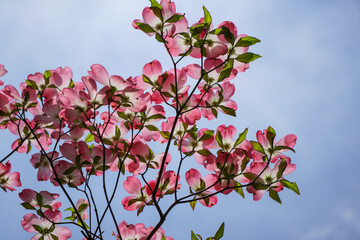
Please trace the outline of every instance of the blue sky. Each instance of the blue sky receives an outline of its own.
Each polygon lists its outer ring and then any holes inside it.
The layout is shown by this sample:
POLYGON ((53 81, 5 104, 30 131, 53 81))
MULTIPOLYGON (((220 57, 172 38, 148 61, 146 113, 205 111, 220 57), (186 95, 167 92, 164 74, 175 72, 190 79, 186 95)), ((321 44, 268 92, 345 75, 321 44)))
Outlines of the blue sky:
MULTIPOLYGON (((236 87, 235 99, 239 107, 237 119, 222 116, 217 122, 210 123, 215 127, 223 123, 235 125, 239 129, 250 128, 248 137, 253 140, 257 130, 273 126, 281 136, 291 133, 298 135, 298 143, 295 148, 297 153, 291 155, 293 162, 297 164, 297 170, 288 178, 298 183, 302 195, 298 196, 289 191, 283 191, 280 195, 284 203, 280 205, 266 197, 257 202, 252 201, 252 197, 248 194, 245 200, 234 194, 220 198, 218 205, 210 209, 198 205, 194 214, 188 206, 179 206, 170 215, 164 227, 167 234, 177 239, 190 239, 190 229, 209 237, 225 221, 225 239, 294 239, 299 240, 360 239, 360 186, 357 181, 360 162, 358 147, 360 108, 359 94, 360 58, 360 3, 355 0, 333 1, 291 1, 281 0, 245 1, 241 0, 207 1, 180 0, 176 2, 178 12, 185 12, 190 24, 202 17, 202 5, 206 6, 212 15, 215 25, 224 20, 232 20, 237 26, 238 32, 257 37, 263 41, 251 50, 264 56, 252 64, 249 70, 234 80, 236 87)), ((117 74, 125 77, 139 75, 144 64, 158 58, 166 69, 171 67, 164 49, 157 41, 132 28, 131 23, 134 18, 141 18, 141 10, 149 4, 147 0, 119 1, 112 0, 94 1, 54 1, 26 0, 12 1, 0 0, 1 45, 0 64, 4 64, 9 72, 2 80, 8 84, 17 85, 31 73, 40 72, 60 66, 68 66, 73 69, 75 81, 86 74, 92 64, 99 63, 105 66, 111 74, 117 74)), ((18 192, 0 193, 0 230, 4 240, 28 239, 32 236, 21 229, 20 221, 26 212, 19 206, 18 192)), ((35 185, 35 173, 29 162, 30 155, 15 154, 11 160, 14 170, 21 171, 23 188, 52 189, 50 184, 35 185)), ((134 213, 123 213, 119 201, 119 218, 131 223, 143 222, 147 225, 155 225, 157 218, 152 210, 145 211, 139 220, 134 213)), ((0 156, 6 156, 15 137, 3 131, 0 138, 0 156)), ((72 239, 81 239, 75 232, 72 239)))

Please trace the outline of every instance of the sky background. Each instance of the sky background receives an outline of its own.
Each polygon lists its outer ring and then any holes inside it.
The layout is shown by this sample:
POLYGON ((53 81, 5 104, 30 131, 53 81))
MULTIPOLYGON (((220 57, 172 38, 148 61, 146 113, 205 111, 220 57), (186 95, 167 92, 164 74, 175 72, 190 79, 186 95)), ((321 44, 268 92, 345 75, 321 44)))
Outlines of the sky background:
MULTIPOLYGON (((279 193, 284 204, 278 204, 265 195, 259 202, 254 202, 248 193, 245 200, 233 193, 225 197, 220 196, 218 204, 210 209, 198 204, 194 213, 188 205, 178 206, 169 216, 163 227, 167 235, 172 236, 175 240, 190 239, 190 229, 206 237, 212 236, 221 223, 225 220, 225 234, 223 239, 286 239, 305 240, 360 239, 360 194, 359 175, 360 163, 358 138, 360 134, 359 122, 360 112, 359 82, 360 70, 360 2, 356 0, 318 1, 265 0, 261 1, 226 0, 220 1, 181 0, 176 2, 178 12, 185 12, 190 24, 196 22, 203 15, 201 7, 205 5, 212 15, 215 25, 227 19, 237 24, 238 31, 263 40, 250 50, 264 57, 251 64, 250 68, 233 80, 236 86, 235 100, 239 107, 237 119, 221 115, 217 121, 211 122, 213 128, 223 123, 235 125, 239 131, 249 126, 248 139, 255 139, 255 131, 265 129, 270 125, 274 127, 280 137, 292 133, 298 135, 298 142, 295 147, 296 153, 290 155, 297 168, 295 172, 289 176, 289 180, 296 181, 300 189, 301 197, 288 190, 279 193)), ((134 30, 131 25, 132 19, 141 18, 142 9, 150 4, 145 0, 120 1, 110 0, 66 0, 60 1, 20 0, 14 1, 0 0, 0 64, 4 64, 9 73, 1 79, 7 84, 18 86, 29 74, 63 66, 72 67, 75 81, 86 75, 92 64, 99 63, 105 66, 110 73, 124 77, 141 75, 144 64, 158 58, 165 70, 171 67, 168 56, 160 44, 140 31, 134 30)), ((1 239, 7 240, 30 239, 32 235, 24 231, 19 223, 26 212, 20 205, 21 200, 17 196, 22 188, 53 191, 49 183, 35 184, 35 172, 29 162, 30 155, 15 154, 10 160, 14 169, 22 174, 23 187, 14 192, 0 192, 0 225, 1 239)), ((123 212, 119 199, 118 218, 132 224, 144 222, 146 226, 155 225, 158 217, 150 208, 137 218, 135 213, 123 212)), ((7 154, 15 137, 3 130, 0 136, 0 157, 7 154)), ((73 232, 73 239, 81 239, 78 233, 73 232)), ((108 235, 114 229, 109 221, 108 235)))

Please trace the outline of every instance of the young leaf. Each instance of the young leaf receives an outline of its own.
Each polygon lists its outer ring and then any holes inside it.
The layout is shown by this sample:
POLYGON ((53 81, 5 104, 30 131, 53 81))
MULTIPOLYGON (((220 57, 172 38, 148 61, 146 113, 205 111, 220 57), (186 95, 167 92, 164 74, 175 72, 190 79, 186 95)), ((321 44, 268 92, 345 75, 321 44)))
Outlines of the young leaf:
POLYGON ((246 37, 244 37, 240 38, 240 39, 235 45, 235 47, 247 47, 255 44, 259 42, 260 42, 260 40, 254 37, 248 36, 246 37))
POLYGON ((291 182, 287 180, 283 179, 284 180, 280 180, 281 184, 285 187, 293 191, 299 195, 300 195, 300 194, 297 184, 295 182, 291 182))
POLYGON ((35 210, 37 209, 30 204, 31 203, 25 202, 20 204, 26 209, 29 210, 35 210))
POLYGON ((268 189, 268 186, 260 183, 256 183, 255 181, 252 186, 257 190, 264 190, 268 189))
POLYGON ((147 125, 145 126, 148 130, 153 131, 159 131, 159 130, 156 126, 152 125, 147 125))
POLYGON ((91 142, 94 141, 94 135, 91 133, 89 133, 85 139, 85 143, 91 142))
POLYGON ((200 149, 202 150, 197 151, 197 153, 203 156, 207 156, 212 154, 211 153, 209 150, 205 149, 200 149))
POLYGON ((282 203, 280 198, 278 194, 279 193, 274 190, 270 188, 269 191, 269 195, 272 199, 281 204, 282 203))
POLYGON ((243 142, 246 138, 247 133, 248 129, 247 127, 243 132, 239 134, 239 136, 234 145, 235 146, 236 146, 243 142))
POLYGON ((58 240, 58 237, 56 235, 52 234, 50 234, 53 240, 58 240))
POLYGON ((285 146, 277 146, 273 149, 276 151, 279 151, 285 149, 293 151, 295 154, 295 150, 292 148, 285 146))
POLYGON ((191 232, 191 240, 199 240, 199 239, 192 230, 191 232))
POLYGON ((236 113, 234 109, 227 107, 226 107, 222 105, 218 106, 220 107, 222 111, 228 115, 236 117, 236 113))
POLYGON ((37 231, 42 234, 44 233, 44 229, 40 226, 35 224, 31 226, 37 231))
POLYGON ((164 115, 160 114, 157 114, 153 115, 146 119, 165 119, 166 117, 164 115))
POLYGON ((259 143, 254 141, 250 141, 254 149, 255 150, 261 153, 265 154, 265 152, 263 148, 259 143))
POLYGON ((212 130, 206 130, 204 134, 202 135, 198 141, 203 141, 211 139, 214 133, 214 131, 212 130))
POLYGON ((137 211, 137 216, 139 216, 142 211, 143 213, 143 210, 145 206, 146 205, 142 205, 142 207, 141 205, 137 211))
POLYGON ((207 7, 203 6, 204 16, 204 22, 207 26, 209 29, 209 25, 210 26, 212 22, 212 18, 209 12, 206 8, 207 7))
POLYGON ((242 185, 238 182, 235 181, 235 187, 236 187, 238 188, 234 188, 235 192, 236 192, 242 196, 244 198, 245 198, 244 191, 243 193, 243 188, 241 187, 242 185))
POLYGON ((84 203, 80 205, 78 209, 79 212, 81 212, 85 210, 88 206, 88 204, 86 203, 84 203))
POLYGON ((232 59, 230 59, 225 65, 222 70, 218 79, 218 82, 220 82, 229 77, 231 73, 233 68, 234 60, 232 59))
POLYGON ((217 231, 214 237, 214 240, 218 240, 223 237, 224 231, 224 222, 223 222, 217 231))
POLYGON ((245 53, 240 55, 235 58, 238 61, 244 63, 248 63, 254 61, 256 59, 261 57, 260 55, 249 52, 247 52, 245 53))
POLYGON ((270 126, 269 126, 266 133, 266 137, 269 142, 271 147, 273 147, 274 137, 275 139, 276 134, 275 130, 270 126))
POLYGON ((38 90, 38 87, 35 81, 31 80, 27 79, 29 80, 26 80, 26 82, 30 88, 37 90, 38 90))
POLYGON ((47 86, 49 83, 49 79, 51 76, 51 71, 50 70, 46 70, 44 73, 44 79, 47 86))
POLYGON ((197 201, 192 201, 191 200, 190 205, 193 211, 195 210, 195 207, 197 203, 197 201))
POLYGON ((136 24, 143 32, 147 33, 151 33, 155 32, 155 30, 147 24, 139 22, 136 22, 136 24))
POLYGON ((220 132, 221 131, 217 131, 216 136, 216 140, 218 144, 221 148, 223 147, 222 136, 220 132))
POLYGON ((175 14, 174 15, 165 21, 166 22, 171 23, 175 23, 182 19, 184 16, 185 15, 175 14))
POLYGON ((149 0, 151 3, 151 7, 156 7, 160 9, 161 11, 162 7, 156 0, 149 0))
POLYGON ((284 171, 287 166, 286 160, 284 159, 282 159, 278 169, 277 175, 277 179, 280 179, 282 176, 284 171))

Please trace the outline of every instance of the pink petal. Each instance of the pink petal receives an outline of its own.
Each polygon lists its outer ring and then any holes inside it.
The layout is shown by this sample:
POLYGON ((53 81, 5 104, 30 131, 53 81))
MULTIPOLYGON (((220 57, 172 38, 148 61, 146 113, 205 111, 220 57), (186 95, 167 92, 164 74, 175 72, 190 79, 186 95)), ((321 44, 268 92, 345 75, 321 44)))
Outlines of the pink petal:
POLYGON ((135 177, 131 176, 129 176, 123 183, 124 189, 129 193, 137 196, 140 195, 141 195, 141 183, 139 179, 135 177))
POLYGON ((95 64, 91 66, 91 71, 88 71, 89 75, 96 81, 101 84, 105 86, 108 86, 109 84, 109 75, 107 71, 102 65, 98 64, 95 64))

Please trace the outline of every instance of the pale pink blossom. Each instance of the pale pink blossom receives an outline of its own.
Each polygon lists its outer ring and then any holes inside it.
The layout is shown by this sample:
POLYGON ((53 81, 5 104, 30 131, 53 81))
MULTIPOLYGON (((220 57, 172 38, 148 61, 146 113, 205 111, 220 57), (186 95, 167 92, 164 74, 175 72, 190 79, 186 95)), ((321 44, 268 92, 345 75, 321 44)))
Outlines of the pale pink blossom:
POLYGON ((11 166, 10 162, 6 162, 5 164, 1 163, 0 164, 0 188, 2 188, 5 192, 7 188, 9 191, 13 191, 16 189, 13 187, 20 187, 21 185, 20 176, 19 172, 11 172, 11 166))
POLYGON ((41 239, 48 240, 53 240, 52 235, 56 236, 58 240, 66 240, 72 237, 71 231, 65 227, 61 227, 51 222, 58 223, 61 221, 61 212, 58 210, 52 211, 49 209, 44 212, 45 218, 40 218, 34 214, 30 213, 25 215, 22 219, 21 224, 24 230, 30 233, 37 233, 30 240, 37 240, 41 239), (41 229, 42 234, 34 227, 35 225, 41 229))

